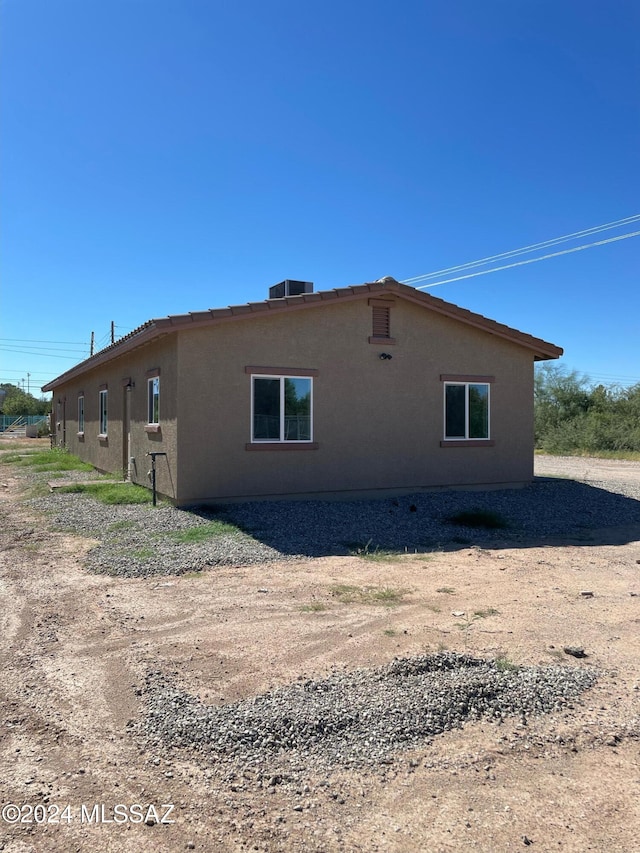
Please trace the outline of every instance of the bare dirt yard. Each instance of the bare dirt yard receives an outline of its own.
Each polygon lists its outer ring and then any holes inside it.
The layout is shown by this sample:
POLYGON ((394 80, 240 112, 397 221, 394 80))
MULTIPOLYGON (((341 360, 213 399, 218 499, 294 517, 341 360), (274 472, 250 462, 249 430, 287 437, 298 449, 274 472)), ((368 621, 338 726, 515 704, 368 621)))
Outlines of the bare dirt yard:
MULTIPOLYGON (((46 517, 24 502, 24 472, 8 464, 0 469, 0 795, 0 850, 21 853, 29 851, 395 851, 593 851, 631 853, 640 849, 640 526, 589 531, 579 538, 509 542, 498 548, 458 543, 456 547, 370 559, 366 555, 321 557, 152 577, 115 577, 87 572, 82 560, 95 541, 52 530, 46 517), (445 651, 507 661, 509 666, 547 665, 586 668, 598 675, 595 685, 559 710, 539 716, 473 720, 365 767, 310 765, 293 780, 258 778, 249 765, 233 774, 209 752, 201 754, 144 740, 145 676, 151 671, 173 677, 205 706, 222 706, 309 678, 379 666, 399 658, 445 651), (390 592, 379 599, 365 594, 371 588, 390 592), (584 649, 584 658, 566 654, 564 648, 584 649)), ((545 458, 538 461, 540 473, 600 482, 609 478, 639 482, 639 464, 545 458)))

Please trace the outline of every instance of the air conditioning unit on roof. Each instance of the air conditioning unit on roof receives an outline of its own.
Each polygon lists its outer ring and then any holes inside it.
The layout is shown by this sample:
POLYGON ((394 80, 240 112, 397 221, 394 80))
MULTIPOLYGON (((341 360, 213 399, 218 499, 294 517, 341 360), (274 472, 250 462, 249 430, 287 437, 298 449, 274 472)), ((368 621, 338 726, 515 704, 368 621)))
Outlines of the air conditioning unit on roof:
POLYGON ((269 299, 300 295, 313 292, 313 282, 293 280, 287 279, 269 288, 269 299))

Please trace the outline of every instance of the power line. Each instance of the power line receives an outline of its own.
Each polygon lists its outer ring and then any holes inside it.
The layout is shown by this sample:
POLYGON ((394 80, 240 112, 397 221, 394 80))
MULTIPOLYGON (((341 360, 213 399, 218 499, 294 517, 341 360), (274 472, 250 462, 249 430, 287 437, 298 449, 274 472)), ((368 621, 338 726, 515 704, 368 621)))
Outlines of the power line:
POLYGON ((427 284, 416 288, 417 290, 430 288, 479 276, 520 266, 525 265, 591 248, 626 239, 640 235, 640 230, 634 232, 575 247, 533 258, 485 270, 478 271, 464 275, 427 284))
POLYGON ((640 213, 612 222, 596 226, 569 234, 491 256, 478 260, 443 269, 430 273, 404 279, 402 283, 411 284, 431 278, 485 265, 491 262, 498 261, 546 248, 581 237, 587 236, 614 228, 628 225, 640 221, 640 213))
POLYGON ((35 358, 46 357, 64 359, 68 359, 76 361, 79 359, 75 356, 61 355, 49 352, 40 352, 33 350, 32 351, 2 347, 0 347, 0 352, 22 354, 31 356, 35 358))
POLYGON ((90 345, 86 342, 72 341, 74 342, 66 341, 55 341, 31 339, 22 339, 0 338, 0 342, 10 342, 28 344, 28 343, 47 344, 56 344, 80 346, 85 347, 90 345))

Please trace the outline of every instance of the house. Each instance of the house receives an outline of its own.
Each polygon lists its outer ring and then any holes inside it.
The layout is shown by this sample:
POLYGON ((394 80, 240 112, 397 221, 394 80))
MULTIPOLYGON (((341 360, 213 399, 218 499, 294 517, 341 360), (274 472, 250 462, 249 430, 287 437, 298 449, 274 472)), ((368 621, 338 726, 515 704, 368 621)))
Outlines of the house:
POLYGON ((157 454, 157 490, 178 505, 282 497, 372 496, 442 487, 514 486, 528 483, 533 477, 533 363, 561 356, 559 347, 387 278, 371 283, 312 293, 312 284, 287 281, 273 288, 265 301, 151 320, 42 387, 54 394, 55 441, 102 471, 121 472, 135 483, 149 486, 150 452, 157 454))

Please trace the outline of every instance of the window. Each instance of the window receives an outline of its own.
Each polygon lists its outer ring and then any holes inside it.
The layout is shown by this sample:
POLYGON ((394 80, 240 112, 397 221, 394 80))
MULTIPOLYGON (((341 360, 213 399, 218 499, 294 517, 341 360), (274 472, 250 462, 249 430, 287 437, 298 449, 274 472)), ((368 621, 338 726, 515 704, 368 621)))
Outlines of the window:
POLYGON ((99 432, 102 437, 107 435, 108 418, 107 415, 107 390, 100 390, 99 395, 99 432))
POLYGON ((159 414, 160 380, 159 376, 155 376, 155 377, 148 379, 148 423, 154 425, 159 424, 159 414))
POLYGON ((78 434, 84 434, 85 425, 84 422, 84 396, 80 395, 78 398, 78 434))
POLYGON ((445 440, 456 440, 489 439, 489 383, 457 382, 448 382, 444 384, 445 398, 445 440))
POLYGON ((312 381, 311 377, 277 376, 254 376, 252 378, 252 442, 312 442, 312 381))

